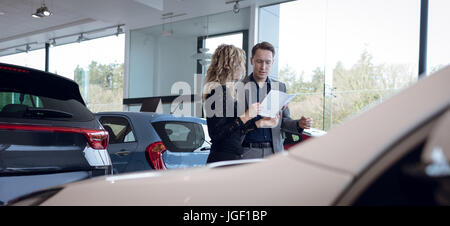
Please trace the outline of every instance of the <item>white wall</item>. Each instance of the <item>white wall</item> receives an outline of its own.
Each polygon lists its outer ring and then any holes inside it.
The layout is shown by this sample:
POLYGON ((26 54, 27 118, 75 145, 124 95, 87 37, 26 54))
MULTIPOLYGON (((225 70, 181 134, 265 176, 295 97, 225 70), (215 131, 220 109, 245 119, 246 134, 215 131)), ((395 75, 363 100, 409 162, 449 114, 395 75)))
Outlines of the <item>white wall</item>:
MULTIPOLYGON (((185 82, 191 86, 194 90, 194 79, 197 69, 197 61, 192 57, 197 51, 197 37, 206 35, 206 17, 200 17, 172 23, 165 22, 164 30, 172 30, 173 34, 169 36, 162 36, 163 26, 161 25, 134 30, 130 30, 129 69, 129 73, 126 79, 128 98, 178 95, 171 93, 172 85, 178 82, 185 82)), ((237 14, 232 13, 231 11, 219 14, 208 16, 208 35, 224 33, 243 30, 248 30, 250 25, 250 8, 244 8, 237 14)), ((168 113, 166 105, 163 113, 168 113)))

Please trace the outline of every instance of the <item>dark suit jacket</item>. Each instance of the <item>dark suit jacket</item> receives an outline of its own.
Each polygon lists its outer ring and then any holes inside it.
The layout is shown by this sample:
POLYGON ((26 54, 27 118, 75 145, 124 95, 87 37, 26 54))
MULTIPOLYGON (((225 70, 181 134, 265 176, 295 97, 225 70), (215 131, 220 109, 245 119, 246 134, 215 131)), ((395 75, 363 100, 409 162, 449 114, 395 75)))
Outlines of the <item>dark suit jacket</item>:
MULTIPOLYGON (((272 140, 274 151, 275 153, 284 151, 283 145, 282 130, 286 131, 290 131, 294 133, 301 133, 303 129, 298 127, 298 121, 300 120, 295 120, 290 117, 290 112, 288 106, 283 111, 279 122, 277 126, 271 129, 272 133, 272 140)), ((286 85, 278 80, 273 79, 269 77, 271 85, 271 90, 278 90, 286 93, 286 85)), ((252 98, 248 91, 246 91, 245 96, 246 110, 250 104, 256 103, 256 98, 252 98)), ((246 85, 251 82, 250 77, 254 74, 250 74, 242 79, 241 82, 246 85)), ((268 94, 262 91, 261 96, 261 100, 268 94)), ((256 91, 252 91, 256 96, 256 91)), ((252 86, 247 86, 250 87, 252 86)))

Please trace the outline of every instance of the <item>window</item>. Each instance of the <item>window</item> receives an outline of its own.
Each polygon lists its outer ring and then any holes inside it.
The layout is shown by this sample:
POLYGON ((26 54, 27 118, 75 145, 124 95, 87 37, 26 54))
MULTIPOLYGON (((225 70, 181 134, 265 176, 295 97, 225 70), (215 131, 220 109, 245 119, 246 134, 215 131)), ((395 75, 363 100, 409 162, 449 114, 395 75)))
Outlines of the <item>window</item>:
POLYGON ((449 198, 450 191, 447 189, 448 185, 449 166, 446 160, 449 149, 441 148, 450 146, 448 130, 450 123, 450 110, 433 118, 426 122, 407 136, 396 142, 396 145, 390 148, 360 176, 350 187, 347 195, 358 195, 353 205, 367 206, 408 205, 420 206, 443 205, 449 205, 449 198), (359 187, 363 189, 361 193, 357 192, 351 190, 359 187), (366 184, 366 186, 361 186, 361 184, 366 184), (393 162, 388 165, 387 162, 393 162), (381 175, 377 175, 376 171, 381 175))
MULTIPOLYGON (((244 49, 244 51, 248 52, 248 47, 244 44, 248 42, 246 39, 248 35, 248 31, 241 31, 237 32, 233 32, 231 33, 214 35, 206 37, 199 37, 199 43, 202 42, 202 45, 198 48, 207 48, 208 50, 206 53, 213 55, 218 46, 224 44, 233 45, 239 48, 244 49)), ((198 73, 202 73, 205 77, 207 69, 209 66, 209 62, 200 60, 197 68, 198 73), (206 67, 202 67, 202 65, 205 66, 206 67)))
POLYGON ((99 120, 102 125, 104 128, 109 134, 109 143, 112 144, 120 143, 135 142, 135 137, 131 126, 129 122, 126 118, 114 116, 104 116, 99 118, 99 120))
MULTIPOLYGON (((45 69, 45 49, 38 49, 40 50, 29 51, 28 53, 25 52, 21 52, 16 54, 4 56, 0 57, 0 62, 10 64, 22 66, 36 69, 44 71, 45 69)), ((23 50, 18 50, 21 51, 23 50)))
POLYGON ((239 48, 243 48, 243 44, 244 40, 243 36, 243 32, 239 32, 239 33, 223 35, 209 37, 205 39, 205 47, 209 49, 208 53, 213 54, 215 50, 219 45, 224 44, 230 44, 235 46, 239 48))
POLYGON ((0 91, 0 117, 15 118, 20 120, 26 118, 36 120, 45 120, 52 119, 62 121, 85 121, 93 119, 92 115, 79 101, 72 99, 66 100, 34 95, 24 92, 23 93, 4 91, 0 91))
POLYGON ((353 116, 381 102, 390 96, 416 82, 418 75, 420 1, 400 0, 382 2, 375 0, 360 1, 346 0, 339 1, 323 0, 307 0, 303 1, 294 1, 260 8, 259 41, 269 41, 276 47, 275 65, 270 75, 287 84, 287 93, 298 94, 289 105, 291 116, 297 119, 303 116, 311 116, 314 121, 313 127, 326 130, 342 123, 353 116))
POLYGON ((205 140, 205 136, 202 125, 197 123, 187 122, 169 122, 156 122, 152 123, 156 131, 162 140, 165 146, 172 152, 192 152, 198 148, 202 146, 205 140))
POLYGON ((448 10, 450 7, 450 2, 447 0, 429 0, 428 27, 428 36, 427 73, 432 73, 436 71, 445 66, 450 64, 450 46, 447 41, 450 40, 450 31, 447 27, 450 20, 450 14, 448 14, 448 10))
POLYGON ((117 36, 110 36, 91 40, 87 40, 80 43, 75 43, 52 47, 50 50, 50 66, 49 71, 56 74, 72 79, 77 82, 80 88, 80 92, 87 106, 92 112, 111 111, 122 111, 124 69, 124 59, 125 45, 124 34, 117 36))

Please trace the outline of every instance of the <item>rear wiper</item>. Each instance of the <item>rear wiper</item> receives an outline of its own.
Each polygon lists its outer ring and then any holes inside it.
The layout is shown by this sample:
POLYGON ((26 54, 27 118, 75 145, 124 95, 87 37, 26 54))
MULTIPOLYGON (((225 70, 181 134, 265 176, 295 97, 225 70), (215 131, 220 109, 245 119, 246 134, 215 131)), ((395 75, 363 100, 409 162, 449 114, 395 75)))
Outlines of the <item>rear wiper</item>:
POLYGON ((28 107, 24 114, 25 117, 39 117, 58 118, 72 118, 73 116, 73 114, 63 111, 52 109, 36 108, 28 107))

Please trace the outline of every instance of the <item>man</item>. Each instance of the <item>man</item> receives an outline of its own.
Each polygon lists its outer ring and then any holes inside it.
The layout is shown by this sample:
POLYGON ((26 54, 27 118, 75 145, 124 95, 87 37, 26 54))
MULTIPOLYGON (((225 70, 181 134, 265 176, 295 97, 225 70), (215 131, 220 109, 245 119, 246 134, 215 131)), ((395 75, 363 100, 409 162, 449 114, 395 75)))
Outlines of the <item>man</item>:
MULTIPOLYGON (((259 128, 248 133, 245 137, 242 144, 244 148, 244 152, 241 159, 262 158, 269 155, 283 151, 283 144, 281 132, 284 130, 295 132, 302 133, 304 129, 309 129, 312 124, 312 118, 302 116, 299 120, 295 120, 290 117, 289 107, 285 106, 282 110, 280 119, 277 126, 273 128, 259 128)), ((274 61, 275 51, 274 46, 267 42, 262 42, 254 46, 252 50, 251 63, 253 67, 253 73, 240 80, 247 87, 252 87, 245 94, 246 107, 255 102, 261 102, 268 93, 272 90, 278 90, 286 93, 286 88, 285 84, 274 79, 269 78, 270 70, 274 61)), ((262 118, 259 115, 255 120, 262 118)))

